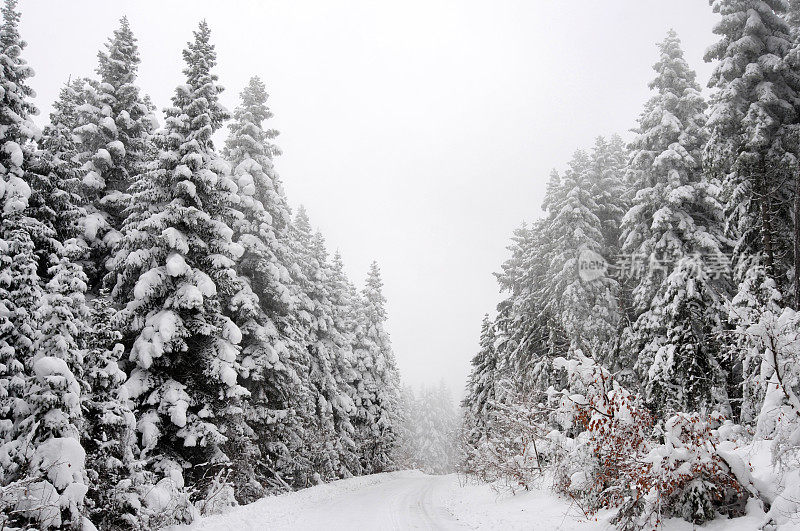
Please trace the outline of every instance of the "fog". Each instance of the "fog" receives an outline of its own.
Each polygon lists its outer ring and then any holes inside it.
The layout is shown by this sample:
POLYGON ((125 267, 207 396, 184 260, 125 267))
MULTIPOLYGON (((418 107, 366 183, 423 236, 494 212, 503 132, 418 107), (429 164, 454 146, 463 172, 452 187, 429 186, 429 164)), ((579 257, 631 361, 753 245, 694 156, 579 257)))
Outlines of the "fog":
POLYGON ((550 168, 562 166, 577 147, 589 147, 597 134, 624 133, 632 127, 647 96, 658 42, 672 26, 683 39, 687 57, 704 85, 711 68, 702 61, 704 49, 715 40, 711 30, 715 18, 706 2, 650 0, 500 1, 313 2, 303 1, 192 1, 192 9, 171 1, 72 0, 68 2, 22 1, 22 34, 30 41, 24 55, 37 72, 33 82, 43 124, 59 88, 69 77, 93 73, 97 53, 123 15, 128 15, 141 49, 140 85, 162 109, 182 77, 181 50, 202 18, 209 20, 218 52, 220 79, 227 89, 223 101, 232 110, 247 79, 257 73, 267 84, 282 156, 276 162, 292 206, 306 205, 313 223, 326 235, 329 249, 342 251, 351 277, 360 284, 372 259, 382 266, 389 312, 389 327, 402 376, 411 385, 443 379, 459 397, 477 344, 482 315, 493 310, 500 296, 492 273, 500 268, 512 230, 524 220, 536 218, 550 168))

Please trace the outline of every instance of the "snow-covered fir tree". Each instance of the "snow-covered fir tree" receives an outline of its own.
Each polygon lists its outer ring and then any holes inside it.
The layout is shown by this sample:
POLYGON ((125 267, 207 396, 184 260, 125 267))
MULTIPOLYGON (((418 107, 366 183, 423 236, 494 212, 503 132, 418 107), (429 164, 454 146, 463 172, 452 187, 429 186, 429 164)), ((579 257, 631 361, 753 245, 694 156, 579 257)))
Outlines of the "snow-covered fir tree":
POLYGON ((43 293, 39 277, 40 266, 33 240, 46 231, 43 222, 29 216, 31 170, 34 155, 32 141, 38 137, 38 132, 30 117, 37 112, 30 99, 34 94, 27 82, 34 72, 21 56, 25 44, 19 33, 20 14, 16 9, 16 0, 6 0, 2 8, 3 22, 0 28, 0 63, 3 67, 0 76, 0 215, 0 436, 0 460, 3 486, 18 479, 22 464, 16 451, 20 436, 24 438, 29 434, 18 432, 19 422, 29 413, 26 401, 26 372, 33 360, 36 337, 36 312, 43 293))
POLYGON ((81 224, 86 214, 80 194, 81 189, 80 166, 77 160, 78 151, 73 131, 77 124, 78 109, 83 102, 85 81, 80 78, 63 85, 50 117, 50 124, 44 128, 36 156, 36 167, 32 177, 32 193, 29 206, 32 217, 42 221, 49 229, 46 240, 40 243, 42 250, 52 255, 69 255, 71 259, 76 260, 80 258, 84 247, 81 224))
POLYGON ((301 206, 296 213, 291 232, 291 246, 296 262, 293 273, 295 281, 300 288, 295 326, 302 368, 301 377, 304 384, 306 401, 298 411, 304 430, 303 444, 299 452, 301 459, 295 474, 296 480, 303 484, 329 477, 339 468, 338 454, 335 450, 335 432, 333 416, 329 400, 336 388, 333 378, 331 342, 329 332, 333 327, 331 302, 329 297, 327 253, 321 236, 314 233, 305 208, 301 206))
POLYGON ((334 375, 339 390, 333 408, 340 455, 340 477, 361 474, 361 467, 358 455, 358 448, 353 420, 356 415, 355 401, 357 397, 356 382, 359 376, 355 369, 355 355, 353 351, 357 321, 357 294, 355 288, 346 275, 342 255, 338 251, 334 254, 329 275, 329 288, 333 327, 331 331, 334 344, 336 358, 334 375))
POLYGON ((421 386, 419 392, 416 396, 409 390, 405 390, 402 395, 404 415, 400 416, 400 421, 397 427, 398 437, 396 454, 404 467, 418 469, 430 474, 441 474, 453 472, 456 464, 458 418, 454 409, 452 395, 444 383, 440 382, 437 386, 421 386))
POLYGON ((87 288, 87 280, 80 266, 65 259, 53 266, 49 272, 50 279, 36 313, 37 337, 33 346, 34 356, 26 362, 27 376, 25 394, 26 416, 20 423, 16 448, 17 458, 21 464, 20 473, 32 494, 24 500, 30 509, 21 513, 45 528, 67 525, 73 528, 82 528, 85 516, 85 497, 88 487, 85 467, 86 453, 81 444, 81 433, 84 424, 81 406, 81 397, 86 388, 83 371, 88 318, 84 295, 87 288), (42 506, 51 508, 39 514, 35 509, 42 506))
POLYGON ((591 161, 589 170, 592 196, 597 204, 597 215, 601 224, 601 228, 604 238, 604 247, 606 255, 610 257, 616 254, 619 246, 620 225, 628 206, 625 182, 625 175, 628 153, 624 143, 619 135, 612 135, 609 139, 597 137, 591 153, 591 161))
POLYGON ((465 435, 469 443, 475 445, 484 437, 491 428, 489 407, 491 403, 497 396, 496 381, 498 377, 498 362, 495 341, 494 327, 487 314, 482 321, 480 340, 480 349, 471 362, 472 367, 465 395, 461 405, 466 409, 465 420, 465 435))
POLYGON ((82 402, 84 413, 83 446, 87 455, 87 473, 91 487, 87 494, 88 516, 100 529, 141 525, 139 512, 146 490, 150 487, 143 472, 143 462, 138 459, 136 439, 136 420, 127 400, 127 390, 123 387, 128 375, 119 368, 124 349, 121 332, 113 327, 115 309, 106 293, 101 292, 99 296, 90 301, 89 320, 90 330, 87 335, 84 363, 84 380, 87 387, 82 402))
POLYGON ((355 350, 357 370, 361 379, 356 383, 358 392, 356 403, 357 410, 355 423, 359 438, 362 466, 365 472, 370 473, 385 471, 392 468, 391 456, 396 437, 395 428, 398 419, 399 381, 394 356, 388 335, 383 326, 387 317, 385 306, 386 300, 382 292, 383 283, 377 263, 373 262, 370 267, 361 300, 355 350))
POLYGON ((797 121, 795 74, 785 67, 784 58, 792 46, 790 29, 784 17, 787 5, 785 0, 717 0, 712 3, 714 11, 722 17, 713 30, 721 39, 706 52, 706 59, 719 61, 708 85, 713 89, 708 125, 710 136, 706 149, 706 166, 709 172, 723 181, 727 234, 735 243, 737 281, 741 280, 752 263, 763 263, 782 289, 787 285, 786 276, 791 263, 793 246, 791 185, 797 172, 797 158, 791 146, 791 125, 797 121))
POLYGON ((217 154, 211 137, 229 115, 218 101, 222 90, 213 71, 217 59, 207 22, 202 21, 184 52, 186 84, 176 87, 172 107, 165 109, 166 125, 156 139, 159 148, 158 163, 134 188, 133 205, 112 263, 118 278, 113 295, 126 306, 120 314, 132 367, 126 386, 134 404, 143 457, 148 455, 150 468, 172 478, 178 488, 183 487, 182 467, 188 465, 186 485, 203 497, 216 470, 231 462, 224 449, 237 422, 241 422, 241 399, 247 392, 238 382, 241 330, 227 315, 241 306, 257 304, 257 299, 235 270, 244 248, 234 240, 229 221, 237 217, 232 210, 238 203, 237 188, 229 174, 229 167, 217 154))
POLYGON ((692 410, 711 403, 710 393, 719 392, 725 378, 720 365, 722 355, 718 343, 707 340, 720 332, 725 311, 723 305, 729 273, 717 186, 702 174, 702 151, 706 141, 704 103, 695 75, 686 62, 676 33, 671 30, 659 47, 661 59, 653 66, 657 74, 650 86, 655 92, 640 117, 629 169, 629 181, 636 191, 632 206, 623 220, 622 251, 624 257, 629 257, 627 274, 631 277, 633 310, 636 320, 625 334, 626 351, 620 366, 637 368, 638 378, 647 389, 648 400, 659 401, 659 412, 692 410), (706 394, 705 399, 698 400, 701 392, 706 394))
POLYGON ((111 256, 114 247, 121 237, 121 232, 131 201, 130 187, 145 170, 145 163, 152 158, 151 135, 155 125, 152 106, 148 98, 142 95, 136 82, 140 60, 137 43, 126 17, 123 17, 117 30, 98 54, 97 80, 86 82, 82 103, 78 108, 77 124, 74 130, 79 139, 78 160, 81 164, 82 192, 86 205, 86 213, 81 222, 87 247, 85 264, 93 292, 97 290, 107 272, 106 263, 111 256))
POLYGON ((762 407, 766 386, 762 376, 762 343, 750 333, 750 328, 766 314, 779 315, 784 305, 783 298, 774 280, 767 272, 765 267, 749 267, 730 304, 728 319, 732 330, 726 337, 727 341, 725 347, 726 358, 736 360, 738 372, 735 376, 740 380, 741 404, 732 404, 738 412, 738 419, 741 423, 752 426, 757 420, 762 407))
POLYGON ((700 411, 707 414, 716 411, 730 415, 726 381, 727 375, 722 366, 723 351, 718 339, 724 315, 723 300, 714 286, 714 279, 702 259, 691 256, 682 258, 665 280, 649 311, 641 315, 635 326, 635 333, 648 337, 636 361, 636 368, 644 382, 646 399, 661 414, 668 415, 683 411, 700 411))
MULTIPOLYGON (((659 44, 660 59, 654 66, 657 76, 649 85, 655 93, 646 104, 638 122, 637 134, 632 143, 631 161, 628 170, 628 179, 635 191, 634 203, 623 219, 621 243, 623 255, 635 255, 646 263, 652 259, 669 264, 695 252, 718 256, 721 252, 721 209, 718 199, 718 189, 702 175, 702 151, 707 140, 705 111, 706 105, 696 81, 696 74, 685 61, 677 34, 671 30, 664 41, 659 44)), ((669 271, 653 266, 629 270, 636 284, 633 290, 635 311, 640 314, 650 303, 669 271)))
POLYGON ((549 258, 550 262, 548 304, 575 346, 596 352, 600 356, 604 356, 607 342, 613 337, 619 322, 618 287, 616 280, 606 275, 589 282, 583 280, 578 272, 580 253, 590 252, 605 258, 606 248, 604 244, 603 225, 598 215, 600 209, 595 200, 590 178, 591 160, 585 152, 577 151, 562 178, 560 197, 553 203, 551 216, 547 220, 547 230, 552 241, 549 258))
POLYGON ((278 131, 266 128, 265 122, 273 115, 266 104, 268 96, 263 81, 253 77, 241 95, 241 103, 235 110, 224 152, 232 165, 240 199, 238 210, 241 214, 233 221, 234 237, 245 249, 237 268, 239 274, 247 280, 258 299, 258 305, 241 306, 237 319, 243 332, 242 351, 243 383, 251 395, 245 406, 245 415, 255 434, 266 471, 264 481, 282 489, 280 477, 296 475, 297 448, 302 437, 302 419, 299 414, 307 408, 308 394, 302 380, 305 357, 294 317, 298 304, 298 287, 290 271, 297 270, 290 240, 290 214, 280 182, 271 158, 280 152, 272 142, 278 131))

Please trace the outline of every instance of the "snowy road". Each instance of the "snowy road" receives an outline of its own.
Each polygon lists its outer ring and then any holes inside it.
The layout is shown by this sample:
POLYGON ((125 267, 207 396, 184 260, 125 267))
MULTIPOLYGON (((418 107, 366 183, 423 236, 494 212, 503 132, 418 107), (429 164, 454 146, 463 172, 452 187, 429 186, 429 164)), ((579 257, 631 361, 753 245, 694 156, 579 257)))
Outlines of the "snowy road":
MULTIPOLYGON (((202 518, 183 531, 330 530, 367 531, 378 530, 450 530, 471 529, 543 531, 605 531, 613 529, 610 512, 602 512, 592 518, 587 518, 570 501, 555 495, 546 487, 528 492, 499 495, 487 485, 472 483, 464 486, 456 475, 429 476, 416 471, 401 471, 342 480, 283 495, 266 498, 246 506, 236 508, 226 514, 202 518)), ((705 531, 724 531, 757 529, 764 512, 732 521, 720 519, 706 524, 705 531)), ((670 520, 664 523, 663 531, 691 531, 695 526, 681 520, 670 520)))
POLYGON ((457 475, 429 476, 417 471, 401 471, 342 480, 283 495, 266 498, 246 506, 236 508, 226 514, 203 518, 188 527, 188 531, 322 530, 456 530, 467 529, 577 531, 609 529, 608 525, 587 521, 566 501, 555 496, 546 489, 511 495, 500 496, 487 485, 475 484, 464 485, 457 475))
POLYGON ((380 529, 393 530, 418 529, 470 529, 458 521, 445 507, 444 500, 452 488, 453 476, 430 476, 415 472, 403 472, 356 478, 324 485, 282 496, 265 499, 227 514, 204 519, 191 526, 192 531, 231 529, 238 531, 263 529, 326 530, 380 529))
POLYGON ((327 528, 338 529, 465 529, 442 505, 437 496, 446 492, 450 487, 449 478, 421 476, 419 477, 400 477, 369 488, 355 490, 332 498, 305 511, 291 526, 295 529, 320 529, 320 523, 325 522, 327 528))

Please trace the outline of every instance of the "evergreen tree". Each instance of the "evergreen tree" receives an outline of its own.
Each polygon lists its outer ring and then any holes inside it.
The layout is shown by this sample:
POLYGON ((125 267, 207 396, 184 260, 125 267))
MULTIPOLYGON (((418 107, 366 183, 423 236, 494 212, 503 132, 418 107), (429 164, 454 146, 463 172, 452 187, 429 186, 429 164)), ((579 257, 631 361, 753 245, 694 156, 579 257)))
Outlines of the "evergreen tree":
POLYGON ((545 284, 537 280, 537 275, 546 275, 550 267, 547 258, 550 242, 549 236, 543 228, 545 223, 540 221, 531 226, 524 224, 514 232, 509 249, 513 256, 502 265, 502 272, 495 275, 502 288, 509 295, 498 307, 498 316, 494 327, 498 338, 498 370, 504 370, 521 386, 534 383, 535 379, 532 374, 539 362, 545 357, 549 344, 549 336, 544 324, 553 314, 544 310, 546 305, 545 284))
MULTIPOLYGON (((16 9, 16 0, 6 0, 2 8, 3 22, 0 28, 0 175, 0 434, 2 443, 12 444, 18 434, 17 425, 26 413, 25 394, 25 366, 30 364, 34 354, 35 328, 35 312, 42 295, 39 277, 40 266, 33 239, 46 232, 46 227, 39 221, 29 216, 31 169, 33 162, 33 141, 39 135, 30 117, 37 112, 30 99, 34 94, 27 81, 34 73, 21 56, 25 43, 19 33, 20 14, 16 9)), ((13 479, 10 451, 4 447, 0 452, 3 485, 13 479)))
POLYGON ((494 327, 487 314, 483 319, 480 338, 480 350, 471 361, 472 367, 467 386, 466 394, 461 404, 467 411, 471 424, 468 428, 467 438, 470 445, 476 445, 491 430, 491 419, 490 404, 496 398, 497 358, 495 347, 494 327))
MULTIPOLYGON (((787 67, 786 72, 795 91, 800 90, 800 76, 796 73, 800 72, 800 3, 796 0, 789 0, 786 19, 790 27, 790 34, 792 38, 792 48, 788 51, 784 60, 787 67)), ((793 213, 793 263, 794 305, 795 309, 800 309, 800 278, 798 274, 800 270, 800 221, 800 179, 795 178, 794 182, 793 213)), ((789 128, 794 139, 800 134, 800 125, 797 119, 789 128)), ((799 116, 798 109, 800 102, 795 102, 795 115, 799 116)), ((789 158, 785 161, 789 163, 793 160, 789 158)), ((797 171, 792 172, 795 176, 797 171)))
POLYGON ((240 329, 226 314, 243 305, 254 304, 255 297, 234 269, 244 250, 234 239, 228 221, 235 218, 236 186, 228 175, 229 168, 215 153, 212 137, 229 115, 218 101, 222 88, 212 70, 217 62, 208 24, 203 20, 184 52, 186 83, 176 88, 172 107, 166 109, 166 126, 157 139, 160 150, 157 166, 140 181, 134 190, 133 207, 124 226, 123 235, 112 263, 118 279, 113 295, 126 306, 120 314, 133 367, 126 386, 135 405, 143 455, 149 455, 151 467, 178 478, 184 465, 193 465, 188 471, 187 484, 204 496, 207 485, 200 482, 207 474, 230 462, 222 447, 229 439, 226 432, 240 420, 240 399, 246 392, 238 383, 240 329))
POLYGON ((90 330, 87 334, 84 377, 86 385, 82 406, 85 420, 82 438, 87 457, 87 475, 92 486, 87 495, 90 519, 102 529, 140 526, 140 509, 147 479, 142 470, 142 463, 136 456, 136 420, 129 406, 124 386, 127 376, 119 365, 123 353, 122 334, 112 326, 115 310, 106 293, 102 293, 91 301, 89 311, 90 330))
POLYGON ((311 227, 300 219, 300 230, 304 231, 302 239, 305 245, 301 262, 304 276, 307 280, 306 292, 311 303, 307 310, 312 319, 304 342, 308 349, 308 383, 314 402, 311 430, 306 435, 307 452, 311 459, 313 471, 323 479, 330 479, 337 473, 340 467, 332 405, 338 398, 338 386, 334 375, 336 360, 335 350, 336 346, 330 333, 334 331, 333 311, 329 290, 329 281, 330 269, 327 263, 327 253, 322 236, 318 231, 313 236, 305 232, 311 227))
POLYGON ((121 230, 131 202, 130 187, 145 170, 145 163, 152 154, 151 135, 155 125, 152 106, 147 98, 141 95, 136 81, 140 59, 136 41, 127 19, 123 17, 118 28, 98 55, 97 80, 86 83, 85 102, 79 106, 78 123, 74 130, 79 137, 78 160, 81 164, 83 191, 86 203, 86 213, 82 221, 84 235, 89 247, 85 263, 93 291, 97 290, 106 272, 106 263, 112 255, 112 250, 121 237, 121 230))
POLYGON ((729 275, 720 215, 723 210, 717 199, 718 186, 706 179, 702 171, 702 151, 706 140, 704 102, 692 71, 685 61, 677 34, 671 30, 659 47, 660 59, 654 66, 657 76, 649 85, 656 92, 646 104, 633 142, 629 179, 636 191, 633 205, 623 220, 622 255, 629 257, 634 309, 637 320, 626 332, 626 355, 620 366, 637 366, 639 380, 646 386, 648 399, 659 402, 659 411, 688 411, 711 404, 711 396, 700 397, 701 390, 715 393, 725 376, 720 364, 722 354, 719 343, 710 339, 720 332, 723 318, 722 293, 727 292, 725 280, 729 275))
POLYGON ((722 325, 724 302, 713 286, 713 281, 701 259, 687 257, 681 259, 662 285, 648 312, 642 315, 634 326, 634 332, 647 338, 636 362, 636 368, 645 387, 645 397, 659 415, 667 416, 677 412, 700 411, 708 414, 717 411, 727 415, 731 414, 727 391, 727 375, 720 362, 723 356, 719 335, 722 325))
POLYGON ((604 248, 606 255, 610 257, 616 254, 619 246, 620 226, 623 217, 628 207, 626 193, 625 172, 627 164, 627 151, 624 143, 620 137, 616 134, 607 140, 601 136, 597 138, 591 154, 591 160, 589 172, 591 194, 597 205, 597 213, 604 239, 604 248))
POLYGON ((83 373, 87 317, 84 296, 86 289, 86 278, 81 268, 64 258, 48 272, 51 278, 38 307, 35 322, 39 328, 33 348, 35 354, 29 361, 25 400, 29 414, 20 424, 21 437, 17 449, 24 464, 21 471, 27 480, 38 486, 30 490, 41 492, 38 504, 52 504, 57 498, 62 515, 52 521, 69 522, 75 529, 83 526, 85 507, 85 496, 88 485, 85 468, 85 451, 81 444, 81 432, 84 423, 81 408, 82 393, 86 386, 83 373))
POLYGON ((646 104, 638 122, 637 135, 631 145, 632 151, 629 178, 636 192, 633 204, 623 220, 622 254, 653 266, 632 269, 634 283, 633 298, 637 315, 646 309, 669 272, 659 265, 675 263, 684 256, 697 252, 717 258, 722 254, 721 207, 717 199, 718 188, 702 176, 702 151, 707 140, 705 111, 706 105, 695 80, 696 76, 684 59, 678 36, 672 29, 659 47, 660 59, 654 66, 657 76, 649 85, 656 92, 646 104))
POLYGON ((615 333, 619 320, 617 296, 618 284, 613 278, 605 276, 589 281, 580 278, 578 269, 580 253, 589 252, 604 257, 607 250, 604 244, 603 225, 597 214, 600 210, 593 197, 590 176, 591 161, 584 152, 578 151, 574 156, 568 171, 563 175, 561 197, 553 205, 553 209, 546 226, 552 241, 548 277, 549 282, 546 308, 556 315, 574 346, 585 349, 602 357, 607 349, 606 345, 615 333))
MULTIPOLYGON (((77 79, 66 84, 61 90, 50 117, 50 124, 45 127, 36 156, 36 168, 32 175, 30 210, 32 217, 44 223, 50 230, 45 233, 47 238, 39 243, 40 250, 51 256, 68 256, 72 259, 79 258, 85 247, 82 237, 81 223, 86 214, 79 192, 81 188, 80 169, 77 157, 78 153, 73 131, 77 124, 78 107, 83 104, 85 97, 85 80, 77 79)), ((48 263, 55 258, 47 258, 48 263)))
MULTIPOLYGON (((17 434, 17 423, 27 410, 25 399, 25 365, 33 357, 36 335, 35 310, 42 295, 42 291, 37 273, 37 263, 34 244, 25 228, 10 228, 13 222, 20 219, 17 212, 4 211, 3 220, 3 237, 0 241, 0 302, 0 372, 0 386, 3 390, 0 394, 0 424, 4 442, 13 442, 17 434)), ((5 455, 0 455, 0 460, 4 470, 12 466, 5 455)), ((9 206, 8 200, 4 206, 9 206)))
POLYGON ((755 424, 762 407, 766 389, 766 383, 762 378, 761 367, 763 354, 761 345, 753 336, 750 330, 768 312, 773 315, 780 315, 783 307, 782 297, 774 281, 762 266, 748 269, 730 305, 729 317, 732 333, 723 336, 728 341, 725 347, 727 358, 736 361, 733 366, 742 388, 728 391, 732 395, 741 395, 741 404, 738 409, 737 421, 751 426, 755 424))
POLYGON ((337 250, 334 256, 329 273, 329 292, 332 315, 332 327, 330 331, 332 341, 334 377, 337 387, 337 391, 332 404, 341 469, 339 473, 340 478, 360 474, 360 464, 358 459, 355 429, 353 425, 353 418, 356 414, 355 402, 356 394, 355 382, 357 377, 354 367, 354 359, 353 346, 356 323, 356 301, 355 288, 346 276, 341 255, 337 250))
POLYGON ((363 290, 356 343, 356 356, 361 379, 357 384, 359 395, 357 402, 357 427, 361 444, 362 465, 366 474, 389 470, 392 466, 391 455, 395 444, 399 394, 399 380, 396 366, 388 335, 383 327, 387 316, 385 306, 386 300, 382 293, 383 285, 377 263, 373 262, 370 267, 365 286, 363 290))
POLYGON ((452 396, 442 381, 438 386, 422 387, 415 404, 417 412, 414 424, 414 457, 415 467, 431 474, 442 474, 451 472, 455 465, 455 439, 457 420, 452 401, 452 396))
POLYGON ((290 272, 296 268, 289 239, 290 233, 289 211, 279 179, 273 167, 272 157, 280 153, 271 141, 279 134, 263 123, 273 115, 266 105, 267 95, 264 85, 258 78, 252 78, 241 95, 241 103, 235 110, 225 151, 233 167, 233 177, 238 182, 240 216, 233 222, 234 238, 244 247, 244 254, 238 265, 238 273, 246 278, 258 299, 258 304, 241 307, 244 313, 237 316, 244 335, 242 344, 244 384, 251 396, 246 405, 246 416, 259 441, 265 483, 276 482, 278 476, 295 475, 297 471, 292 463, 298 450, 296 441, 302 440, 302 424, 296 415, 306 407, 307 394, 302 382, 304 356, 297 356, 301 348, 294 320, 298 305, 298 288, 290 272))
POLYGON ((226 142, 225 155, 233 166, 233 176, 237 181, 240 198, 241 217, 234 225, 235 233, 239 242, 246 248, 239 269, 250 279, 253 291, 257 294, 266 314, 272 319, 276 326, 286 326, 279 323, 295 308, 296 300, 293 295, 289 270, 292 264, 288 239, 289 235, 290 215, 280 181, 273 167, 272 157, 279 152, 272 142, 278 131, 264 128, 264 122, 273 115, 266 105, 267 95, 264 84, 255 76, 242 93, 240 106, 235 109, 233 121, 229 126, 231 132, 226 142))
POLYGON ((797 160, 792 148, 791 126, 797 119, 795 104, 798 95, 792 80, 796 75, 786 68, 783 59, 793 46, 789 27, 782 16, 787 8, 785 0, 716 0, 712 3, 714 11, 723 17, 713 30, 722 38, 706 52, 706 61, 719 60, 709 84, 714 90, 708 123, 710 137, 706 150, 706 164, 709 172, 723 179, 727 232, 735 243, 737 278, 741 280, 747 268, 754 262, 762 262, 779 285, 783 284, 791 259, 792 241, 792 185, 797 169, 797 160))
POLYGON ((404 385, 401 390, 399 396, 399 414, 400 422, 396 433, 397 439, 395 449, 392 456, 395 464, 399 469, 413 469, 418 466, 417 455, 417 432, 418 418, 420 411, 420 406, 413 390, 410 386, 404 385))

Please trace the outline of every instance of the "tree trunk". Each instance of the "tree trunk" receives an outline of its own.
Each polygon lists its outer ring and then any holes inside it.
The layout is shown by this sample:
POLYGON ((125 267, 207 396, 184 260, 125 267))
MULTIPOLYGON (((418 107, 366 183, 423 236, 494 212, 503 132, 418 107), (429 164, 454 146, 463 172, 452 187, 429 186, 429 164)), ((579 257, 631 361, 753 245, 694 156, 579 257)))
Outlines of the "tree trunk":
POLYGON ((769 197, 767 189, 765 172, 761 172, 759 183, 759 194, 761 198, 760 204, 762 241, 767 262, 766 266, 768 274, 778 283, 776 275, 771 222, 771 211, 769 197))
POLYGON ((800 311, 800 224, 800 175, 796 176, 794 204, 794 280, 795 302, 795 309, 800 311))

